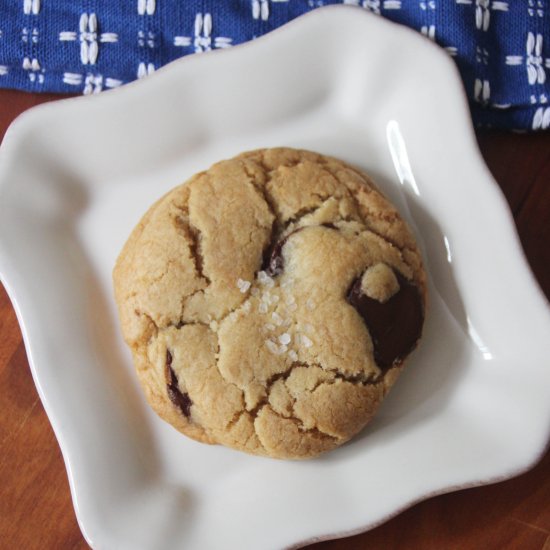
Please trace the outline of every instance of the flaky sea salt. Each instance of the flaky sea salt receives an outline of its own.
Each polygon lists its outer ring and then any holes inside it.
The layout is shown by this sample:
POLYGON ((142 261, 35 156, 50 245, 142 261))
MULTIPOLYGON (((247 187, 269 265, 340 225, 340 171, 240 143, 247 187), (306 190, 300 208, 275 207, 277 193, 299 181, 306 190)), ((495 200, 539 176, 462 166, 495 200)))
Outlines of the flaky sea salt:
POLYGON ((261 297, 261 300, 265 302, 269 305, 271 305, 275 304, 279 301, 279 297, 268 292, 264 292, 261 297))
POLYGON ((298 359, 298 355, 295 350, 290 350, 288 353, 288 357, 293 361, 297 361, 298 359))
POLYGON ((248 291, 251 286, 251 282, 240 278, 238 279, 237 280, 237 287, 239 288, 240 292, 244 294, 248 291))
POLYGON ((292 294, 288 294, 285 299, 285 303, 288 305, 294 304, 295 302, 295 298, 292 294))
POLYGON ((264 328, 268 331, 274 331, 276 327, 272 324, 270 323, 268 323, 264 325, 264 328))
POLYGON ((249 313, 251 308, 251 304, 250 301, 246 301, 248 302, 245 302, 242 309, 243 309, 243 312, 248 313, 249 313))
POLYGON ((273 341, 269 339, 267 340, 265 340, 265 344, 269 351, 274 354, 278 355, 279 353, 279 346, 273 341))
POLYGON ((287 352, 288 348, 288 346, 284 344, 278 345, 273 340, 269 339, 268 339, 264 341, 267 348, 268 348, 270 352, 276 355, 281 355, 287 352))
POLYGON ((268 306, 265 302, 261 302, 259 305, 258 309, 259 313, 260 313, 264 314, 268 312, 268 306))
POLYGON ((273 312, 272 314, 272 318, 274 322, 277 326, 281 326, 283 322, 283 320, 281 317, 277 312, 273 312))
POLYGON ((268 288, 272 288, 274 285, 274 280, 264 271, 259 271, 257 277, 258 281, 264 286, 268 288))
POLYGON ((298 306, 297 305, 296 303, 290 303, 292 304, 288 304, 287 307, 288 311, 292 312, 296 311, 298 306))
POLYGON ((312 346, 312 342, 307 336, 302 334, 300 338, 301 342, 304 347, 309 348, 312 346))
POLYGON ((281 334, 278 339, 281 344, 288 345, 291 341, 291 337, 288 333, 284 332, 286 333, 281 334))

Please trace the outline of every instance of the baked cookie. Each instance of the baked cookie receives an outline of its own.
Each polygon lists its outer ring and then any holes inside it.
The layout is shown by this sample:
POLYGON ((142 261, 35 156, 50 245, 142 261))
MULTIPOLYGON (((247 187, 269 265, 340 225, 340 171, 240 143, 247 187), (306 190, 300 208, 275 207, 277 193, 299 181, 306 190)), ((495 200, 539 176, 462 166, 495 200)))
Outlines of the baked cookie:
POLYGON ((302 150, 281 148, 252 151, 218 163, 168 193, 152 206, 134 230, 119 256, 114 271, 114 285, 124 337, 131 349, 138 374, 149 403, 161 417, 183 433, 202 442, 223 444, 246 452, 280 458, 309 458, 336 447, 353 437, 369 422, 420 338, 424 317, 426 282, 421 257, 409 228, 368 176, 338 160, 302 150))

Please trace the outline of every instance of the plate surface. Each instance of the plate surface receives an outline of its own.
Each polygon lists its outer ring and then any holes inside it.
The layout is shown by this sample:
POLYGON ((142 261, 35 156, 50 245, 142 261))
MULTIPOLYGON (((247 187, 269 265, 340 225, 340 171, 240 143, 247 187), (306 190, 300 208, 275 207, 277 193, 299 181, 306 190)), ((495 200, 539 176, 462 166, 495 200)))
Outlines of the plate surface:
POLYGON ((218 53, 187 57, 134 84, 94 97, 73 99, 36 107, 13 122, 0 149, 0 274, 18 313, 34 379, 62 449, 79 523, 89 544, 100 549, 224 548, 257 549, 280 548, 365 530, 426 496, 509 477, 529 468, 545 449, 550 431, 550 316, 548 306, 527 267, 505 201, 479 156, 458 74, 446 53, 415 33, 352 7, 321 8, 254 42, 218 53), (351 443, 318 459, 305 462, 285 462, 249 456, 225 448, 205 446, 185 438, 156 417, 145 404, 118 327, 110 276, 117 254, 137 221, 153 201, 197 171, 247 149, 281 145, 305 148, 340 157, 368 171, 412 225, 422 245, 430 278, 430 306, 423 342, 371 425, 351 443))

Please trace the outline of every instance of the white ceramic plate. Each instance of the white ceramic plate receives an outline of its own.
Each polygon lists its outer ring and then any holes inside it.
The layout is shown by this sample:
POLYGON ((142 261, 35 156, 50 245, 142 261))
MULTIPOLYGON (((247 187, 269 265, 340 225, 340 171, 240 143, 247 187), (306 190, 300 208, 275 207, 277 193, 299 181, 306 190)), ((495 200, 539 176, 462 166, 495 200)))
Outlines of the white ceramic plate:
POLYGON ((93 98, 82 98, 41 106, 21 116, 11 127, 0 150, 0 274, 16 307, 36 385, 63 451, 78 519, 88 543, 100 549, 225 548, 254 549, 278 548, 365 530, 426 496, 512 476, 531 466, 544 450, 550 431, 550 317, 548 307, 525 263, 506 204, 477 152, 466 103, 454 65, 440 49, 415 33, 354 8, 334 7, 314 11, 264 38, 232 50, 185 58, 143 81, 93 98), (341 157, 369 171, 412 223, 423 245, 430 276, 430 308, 423 343, 372 424, 351 443, 316 460, 294 463, 249 456, 224 448, 201 445, 182 436, 158 419, 145 404, 117 325, 110 274, 117 255, 134 224, 154 200, 198 170, 247 149, 278 145, 302 147, 341 157))

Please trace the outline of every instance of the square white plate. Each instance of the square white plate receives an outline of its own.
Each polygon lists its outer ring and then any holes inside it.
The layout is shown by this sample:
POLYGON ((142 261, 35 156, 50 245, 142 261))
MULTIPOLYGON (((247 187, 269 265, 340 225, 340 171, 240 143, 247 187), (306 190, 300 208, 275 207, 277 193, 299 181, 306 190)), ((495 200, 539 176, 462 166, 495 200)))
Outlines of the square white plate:
POLYGON ((100 549, 225 548, 253 549, 278 548, 367 529, 426 496, 511 476, 529 468, 543 452, 550 432, 550 318, 548 306, 525 263, 507 206, 478 153, 457 71, 444 52, 420 36, 356 8, 335 7, 318 9, 257 41, 222 52, 184 58, 143 81, 91 98, 79 98, 41 106, 21 116, 10 129, 0 150, 0 275, 17 309, 35 382, 62 449, 78 519, 88 543, 100 549), (191 442, 156 417, 145 404, 119 331, 111 286, 111 271, 117 255, 135 223, 154 200, 197 171, 244 150, 277 145, 301 147, 340 157, 369 171, 417 231, 430 275, 430 306, 423 342, 372 424, 351 443, 314 461, 286 463, 191 442))

